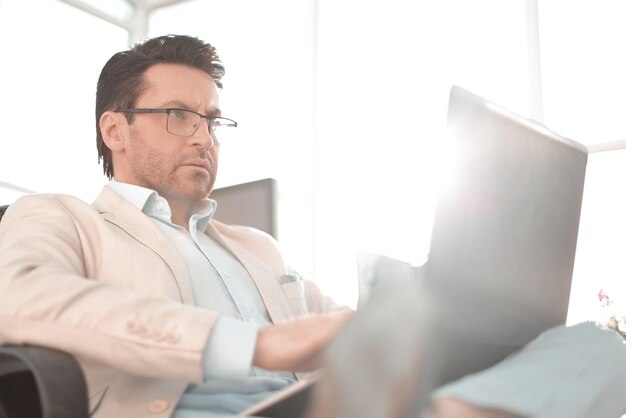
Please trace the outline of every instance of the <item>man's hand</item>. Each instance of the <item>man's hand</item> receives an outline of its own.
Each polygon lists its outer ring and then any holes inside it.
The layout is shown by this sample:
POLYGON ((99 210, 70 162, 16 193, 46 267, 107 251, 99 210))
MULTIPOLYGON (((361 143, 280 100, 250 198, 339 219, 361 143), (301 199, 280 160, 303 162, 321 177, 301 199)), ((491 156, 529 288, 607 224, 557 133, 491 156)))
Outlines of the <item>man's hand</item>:
POLYGON ((311 371, 321 366, 324 352, 326 348, 343 327, 354 312, 350 310, 305 316, 259 329, 253 360, 254 366, 269 370, 296 371, 311 371))

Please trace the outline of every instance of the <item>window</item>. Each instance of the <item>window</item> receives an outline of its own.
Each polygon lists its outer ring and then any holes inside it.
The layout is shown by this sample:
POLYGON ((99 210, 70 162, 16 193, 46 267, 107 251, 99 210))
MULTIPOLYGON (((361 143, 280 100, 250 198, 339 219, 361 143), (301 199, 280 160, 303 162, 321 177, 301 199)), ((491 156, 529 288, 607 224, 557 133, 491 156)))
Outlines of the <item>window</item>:
MULTIPOLYGON (((95 87, 102 66, 114 52, 125 47, 127 35, 125 31, 60 2, 45 0, 22 1, 18 0, 1 0, 0 6, 0 53, 4 59, 0 69, 0 89, 2 96, 0 103, 1 148, 0 157, 0 180, 32 191, 66 193, 91 201, 99 191, 99 185, 105 182, 101 167, 97 165, 97 155, 95 139, 95 87), (71 25, 58 22, 72 22, 71 25)), ((4 203, 11 203, 17 195, 4 189, 0 183, 0 197, 4 203)))

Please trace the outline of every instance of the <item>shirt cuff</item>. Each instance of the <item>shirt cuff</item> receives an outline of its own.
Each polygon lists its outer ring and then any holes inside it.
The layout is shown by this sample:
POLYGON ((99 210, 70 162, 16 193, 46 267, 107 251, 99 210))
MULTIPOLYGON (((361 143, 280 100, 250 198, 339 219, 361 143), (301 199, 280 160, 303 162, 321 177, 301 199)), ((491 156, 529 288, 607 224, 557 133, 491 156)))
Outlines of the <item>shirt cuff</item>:
POLYGON ((205 348, 203 360, 203 369, 205 381, 214 378, 238 379, 247 377, 251 369, 252 362, 258 330, 258 326, 234 318, 219 316, 213 326, 205 348))

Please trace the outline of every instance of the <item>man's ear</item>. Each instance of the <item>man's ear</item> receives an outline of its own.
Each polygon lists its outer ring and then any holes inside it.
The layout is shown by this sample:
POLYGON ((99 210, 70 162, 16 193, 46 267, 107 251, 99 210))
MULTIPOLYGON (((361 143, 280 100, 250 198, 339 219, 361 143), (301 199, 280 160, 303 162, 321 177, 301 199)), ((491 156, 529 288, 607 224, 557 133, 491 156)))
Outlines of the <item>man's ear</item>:
POLYGON ((107 147, 112 151, 119 151, 124 150, 126 134, 128 131, 128 124, 123 114, 110 111, 106 111, 100 116, 99 125, 103 140, 107 147))

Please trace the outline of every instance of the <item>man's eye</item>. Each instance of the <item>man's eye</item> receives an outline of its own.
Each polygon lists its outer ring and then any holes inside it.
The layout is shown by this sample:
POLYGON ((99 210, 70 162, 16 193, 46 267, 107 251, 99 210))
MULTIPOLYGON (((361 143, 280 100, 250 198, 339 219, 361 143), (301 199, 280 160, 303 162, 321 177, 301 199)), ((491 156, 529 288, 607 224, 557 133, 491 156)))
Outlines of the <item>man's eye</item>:
POLYGON ((171 116, 177 119, 181 119, 182 120, 186 118, 187 116, 187 112, 182 110, 171 110, 170 113, 171 116))

